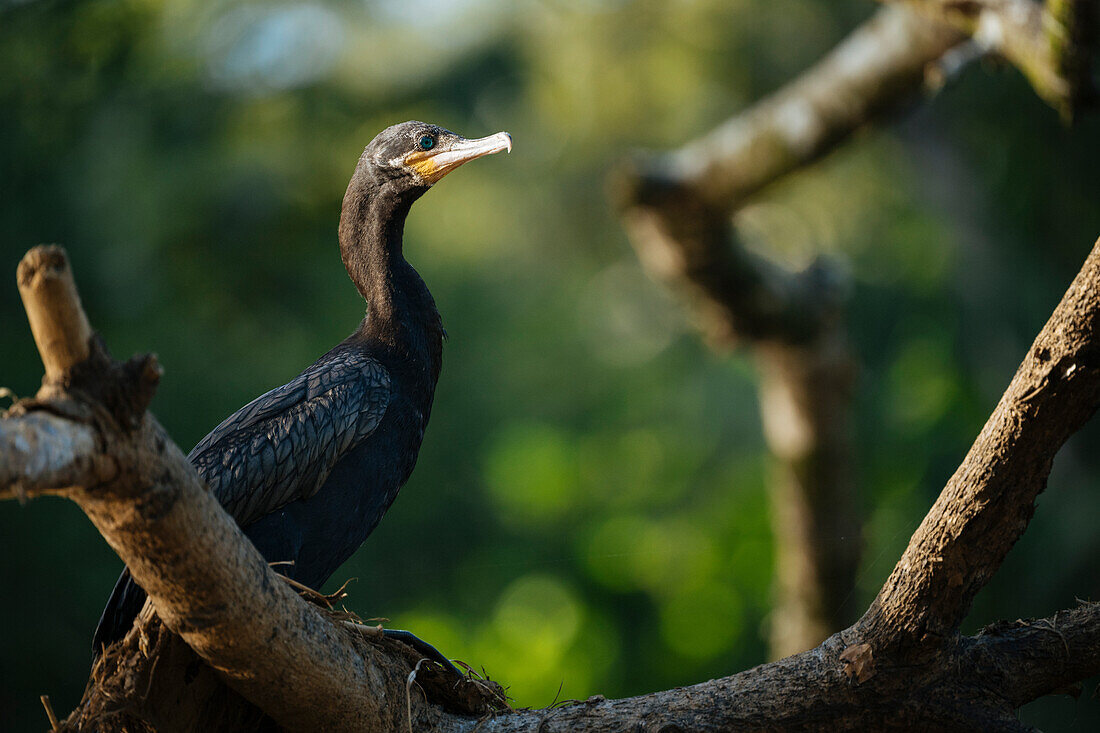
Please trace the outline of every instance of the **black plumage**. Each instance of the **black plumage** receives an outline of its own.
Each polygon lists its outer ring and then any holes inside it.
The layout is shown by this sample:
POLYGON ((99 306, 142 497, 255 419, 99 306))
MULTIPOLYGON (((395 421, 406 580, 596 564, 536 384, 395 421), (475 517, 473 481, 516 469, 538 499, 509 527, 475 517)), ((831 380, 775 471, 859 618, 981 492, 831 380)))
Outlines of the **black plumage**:
MULTIPOLYGON (((279 571, 311 587, 318 588, 355 551, 376 526, 413 470, 429 416, 441 365, 443 329, 434 301, 423 281, 403 256, 402 238, 405 219, 412 204, 447 173, 467 161, 512 147, 507 133, 470 141, 434 125, 411 121, 387 128, 364 149, 344 198, 339 230, 340 252, 347 271, 367 303, 367 314, 356 331, 290 382, 266 393, 231 415, 195 446, 188 458, 228 512, 269 562, 290 562, 279 571)), ((124 570, 101 617, 93 642, 94 653, 127 633, 146 596, 124 570)))

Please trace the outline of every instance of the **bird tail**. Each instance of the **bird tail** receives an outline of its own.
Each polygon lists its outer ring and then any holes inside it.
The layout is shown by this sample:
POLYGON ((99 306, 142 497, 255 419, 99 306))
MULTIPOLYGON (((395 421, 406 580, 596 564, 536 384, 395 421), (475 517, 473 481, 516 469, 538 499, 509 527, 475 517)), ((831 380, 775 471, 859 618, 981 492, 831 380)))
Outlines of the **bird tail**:
POLYGON ((133 625, 134 620, 142 608, 146 599, 146 592, 134 582, 127 567, 120 576, 104 609, 94 634, 92 646, 93 659, 98 659, 105 647, 123 638, 133 625))

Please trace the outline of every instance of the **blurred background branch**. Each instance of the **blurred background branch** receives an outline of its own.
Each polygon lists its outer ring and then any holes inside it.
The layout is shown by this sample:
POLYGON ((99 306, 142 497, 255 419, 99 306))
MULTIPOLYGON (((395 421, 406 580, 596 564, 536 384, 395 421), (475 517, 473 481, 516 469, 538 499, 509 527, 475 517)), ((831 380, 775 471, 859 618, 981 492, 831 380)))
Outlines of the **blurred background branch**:
POLYGON ((1097 94, 1091 75, 1091 58, 1096 37, 1096 3, 1092 0, 1047 0, 1043 3, 1032 0, 880 0, 908 5, 931 18, 948 23, 972 37, 985 52, 998 55, 1017 67, 1027 77, 1036 93, 1062 114, 1069 121, 1081 105, 1095 103, 1097 94))
POLYGON ((770 622, 771 656, 776 659, 813 647, 831 633, 845 627, 855 613, 853 592, 861 542, 852 448, 851 418, 855 370, 843 314, 849 298, 840 271, 824 260, 796 273, 745 251, 728 219, 764 186, 815 161, 863 127, 918 96, 924 86, 926 69, 963 38, 954 30, 898 8, 885 8, 847 37, 821 61, 774 94, 700 138, 669 154, 638 159, 618 172, 614 192, 627 231, 642 263, 655 279, 690 295, 701 329, 715 347, 744 343, 753 347, 760 374, 760 403, 765 437, 777 463, 770 490, 776 549, 776 602, 770 622))
POLYGON ((851 434, 854 367, 845 324, 847 295, 835 266, 820 260, 802 271, 791 271, 747 251, 728 220, 764 187, 809 165, 848 139, 855 130, 880 121, 928 88, 928 71, 965 40, 960 32, 989 36, 991 24, 1011 25, 1003 46, 1029 77, 1038 93, 1068 115, 1087 77, 1088 66, 1067 66, 1063 53, 1080 59, 1087 51, 1066 39, 1077 37, 1086 2, 1074 8, 1055 7, 1068 25, 1054 28, 1039 5, 1025 1, 988 3, 918 2, 922 10, 936 10, 930 19, 897 6, 884 8, 793 81, 705 135, 663 155, 637 156, 616 172, 612 189, 626 230, 643 265, 653 278, 685 294, 694 306, 697 323, 713 346, 751 345, 760 370, 760 401, 765 437, 778 466, 770 491, 776 546, 777 601, 771 618, 771 652, 776 659, 811 647, 849 622, 860 546, 851 434), (1023 54, 1024 28, 1032 51, 1023 54), (1039 58, 1037 37, 1049 52, 1039 58), (1077 76, 1071 80, 1062 73, 1072 67, 1077 76), (1062 39, 1055 55, 1051 38, 1062 39))
MULTIPOLYGON (((696 202, 707 207, 712 215, 721 216, 741 206, 750 196, 781 177, 819 159, 867 123, 909 101, 923 89, 926 69, 965 37, 947 25, 925 19, 903 8, 884 8, 856 29, 818 62, 774 93, 701 137, 659 159, 650 161, 637 173, 633 191, 622 194, 644 205, 670 208, 696 202)), ((696 214, 696 210, 683 210, 683 220, 696 214)))

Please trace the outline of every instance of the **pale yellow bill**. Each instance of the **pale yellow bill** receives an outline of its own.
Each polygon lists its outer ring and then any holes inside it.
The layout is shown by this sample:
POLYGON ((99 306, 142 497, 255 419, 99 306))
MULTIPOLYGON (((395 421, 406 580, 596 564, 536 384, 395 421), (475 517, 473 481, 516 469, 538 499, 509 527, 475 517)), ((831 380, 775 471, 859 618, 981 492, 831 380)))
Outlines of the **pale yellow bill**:
POLYGON ((448 146, 426 151, 415 151, 405 156, 405 163, 429 184, 434 184, 448 173, 466 162, 488 155, 504 151, 510 152, 512 145, 511 136, 506 132, 499 132, 493 135, 473 140, 461 138, 448 146))

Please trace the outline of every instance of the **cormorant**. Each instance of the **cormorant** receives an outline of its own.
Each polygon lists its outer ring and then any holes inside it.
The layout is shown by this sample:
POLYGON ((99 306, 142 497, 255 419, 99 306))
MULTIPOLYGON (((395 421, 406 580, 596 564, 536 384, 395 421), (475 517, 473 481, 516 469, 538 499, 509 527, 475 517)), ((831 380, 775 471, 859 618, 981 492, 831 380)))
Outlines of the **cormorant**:
MULTIPOLYGON (((511 137, 504 132, 471 141, 435 125, 410 120, 383 130, 364 149, 343 200, 338 236, 343 264, 367 304, 367 313, 356 331, 290 382, 264 394, 232 414, 194 447, 188 458, 217 498, 268 562, 291 561, 278 571, 312 588, 319 588, 372 532, 413 470, 429 415, 440 370, 444 332, 434 300, 419 275, 402 255, 403 226, 412 204, 447 173, 475 158, 511 149, 511 137)), ((115 586, 92 640, 94 655, 126 634, 147 597, 125 569, 115 586)), ((430 653, 435 651, 405 632, 393 632, 395 637, 417 642, 430 653)))

